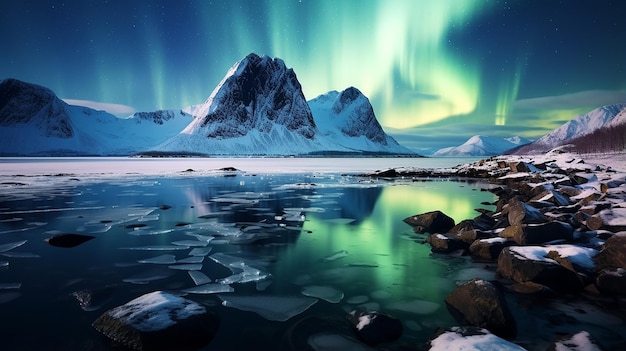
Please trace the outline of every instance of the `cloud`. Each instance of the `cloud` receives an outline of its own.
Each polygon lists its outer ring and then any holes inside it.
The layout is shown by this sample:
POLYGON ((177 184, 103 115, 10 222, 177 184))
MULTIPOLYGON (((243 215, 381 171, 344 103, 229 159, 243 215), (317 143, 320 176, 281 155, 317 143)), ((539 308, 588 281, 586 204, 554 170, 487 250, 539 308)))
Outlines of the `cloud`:
POLYGON ((626 90, 613 91, 607 90, 589 90, 579 92, 561 95, 516 100, 514 104, 515 109, 526 110, 570 110, 582 108, 595 108, 614 103, 626 102, 626 90))
POLYGON ((117 116, 120 117, 126 117, 136 112, 135 108, 131 107, 131 106, 119 104, 100 102, 88 100, 67 99, 63 99, 67 104, 88 107, 97 110, 102 110, 117 116))

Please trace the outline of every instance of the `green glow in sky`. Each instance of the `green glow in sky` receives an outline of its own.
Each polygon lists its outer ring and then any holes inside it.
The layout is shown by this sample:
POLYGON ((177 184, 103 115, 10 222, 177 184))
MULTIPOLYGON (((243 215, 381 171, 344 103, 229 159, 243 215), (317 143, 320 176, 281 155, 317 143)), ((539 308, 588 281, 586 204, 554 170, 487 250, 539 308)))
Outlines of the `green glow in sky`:
MULTIPOLYGON (((480 86, 480 69, 476 64, 466 58, 455 55, 445 44, 446 34, 452 27, 461 25, 480 10, 480 3, 472 0, 442 0, 405 2, 401 1, 369 2, 365 6, 361 1, 317 2, 307 21, 286 12, 284 6, 278 4, 267 13, 271 15, 269 36, 273 53, 280 57, 291 58, 289 62, 298 75, 308 99, 333 89, 342 90, 349 86, 356 86, 372 100, 383 125, 396 128, 405 128, 437 121, 451 115, 466 114, 473 112, 477 104, 480 86), (294 27, 307 31, 304 37, 293 32, 294 27), (320 68, 319 62, 333 62, 320 68)), ((250 36, 242 35, 240 39, 245 40, 250 36)))

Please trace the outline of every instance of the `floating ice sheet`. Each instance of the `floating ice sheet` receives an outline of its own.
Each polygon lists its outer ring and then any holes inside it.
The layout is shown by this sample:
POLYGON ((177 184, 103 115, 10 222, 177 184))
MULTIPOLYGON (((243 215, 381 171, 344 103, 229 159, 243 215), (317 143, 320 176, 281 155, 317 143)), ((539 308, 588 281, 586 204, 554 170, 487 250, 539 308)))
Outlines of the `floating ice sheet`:
POLYGON ((317 298, 322 299, 331 303, 337 303, 341 301, 344 297, 344 293, 332 287, 328 286, 307 286, 302 289, 301 293, 304 295, 317 298))
POLYGON ((9 266, 9 262, 5 261, 0 261, 0 267, 7 267, 9 266))
POLYGON ((216 283, 208 283, 185 289, 181 290, 186 293, 201 294, 208 294, 221 293, 234 292, 234 288, 229 285, 222 284, 216 283))
POLYGON ((21 241, 13 242, 5 244, 0 245, 0 253, 6 252, 13 249, 18 247, 21 246, 27 242, 27 240, 23 240, 21 241))
POLYGON ((143 272, 122 280, 125 282, 136 284, 146 284, 152 281, 164 279, 173 275, 174 274, 172 271, 163 268, 159 269, 154 269, 143 272))
POLYGON ((176 263, 176 259, 174 255, 169 254, 166 254, 162 255, 150 258, 140 260, 136 261, 140 263, 157 264, 171 264, 176 263))
POLYGON ((0 283, 0 290, 14 289, 18 289, 21 287, 22 283, 17 282, 15 283, 0 283))
POLYGON ((415 314, 420 314, 424 315, 426 314, 430 314, 438 310, 440 306, 439 304, 432 302, 420 300, 411 300, 407 301, 399 301, 388 304, 386 308, 391 310, 402 311, 415 314))
POLYGON ((188 246, 174 245, 151 245, 149 246, 125 247, 122 247, 119 249, 128 250, 153 251, 162 251, 181 250, 185 250, 190 248, 188 246))
POLYGON ((322 261, 325 262, 335 261, 335 260, 343 258, 348 256, 349 254, 347 250, 341 250, 334 253, 323 258, 322 261))
POLYGON ((308 337, 308 343, 310 347, 314 350, 318 351, 329 350, 339 350, 362 351, 372 351, 373 349, 353 339, 349 339, 349 338, 343 335, 335 334, 316 334, 308 337))
POLYGON ((193 263, 202 263, 204 260, 204 256, 192 256, 182 259, 176 261, 176 263, 186 263, 184 264, 193 263))
POLYGON ((40 255, 28 252, 22 252, 8 251, 10 252, 5 252, 0 255, 2 255, 6 257, 17 258, 36 258, 40 257, 40 255))
POLYGON ((206 247, 204 248, 196 248, 192 249, 189 253, 190 256, 206 256, 211 252, 212 248, 213 247, 206 247))
POLYGON ((168 268, 176 270, 181 270, 194 271, 201 270, 203 265, 201 263, 199 264, 182 264, 172 265, 168 266, 168 268))
POLYGON ((210 278, 205 274, 199 271, 188 271, 188 273, 191 278, 196 285, 200 285, 205 284, 211 282, 211 278, 210 278))
POLYGON ((363 295, 356 295, 358 296, 353 296, 347 299, 346 302, 350 304, 361 304, 366 302, 370 299, 367 296, 363 295))
POLYGON ((208 241, 190 240, 183 240, 179 241, 175 241, 171 243, 174 245, 192 247, 205 247, 208 245, 208 241))
POLYGON ((314 298, 301 296, 247 296, 243 295, 235 296, 230 295, 226 296, 218 295, 224 306, 257 313, 264 318, 273 321, 285 321, 305 311, 317 302, 318 300, 314 298))

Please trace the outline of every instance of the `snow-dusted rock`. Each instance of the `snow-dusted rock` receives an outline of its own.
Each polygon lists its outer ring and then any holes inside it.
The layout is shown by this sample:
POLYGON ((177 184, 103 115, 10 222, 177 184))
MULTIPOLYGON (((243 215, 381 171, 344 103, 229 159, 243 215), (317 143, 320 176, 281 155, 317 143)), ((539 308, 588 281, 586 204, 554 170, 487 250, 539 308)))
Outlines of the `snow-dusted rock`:
POLYGON ((545 350, 548 351, 600 351, 604 349, 598 345, 600 344, 586 331, 582 331, 575 334, 563 337, 556 341, 545 350))
POLYGON ((594 257, 594 260, 598 269, 611 268, 621 268, 626 269, 626 232, 619 232, 607 239, 603 246, 602 250, 594 257))
POLYGON ((472 351, 490 350, 509 351, 526 351, 522 347, 499 337, 482 328, 474 327, 452 327, 445 330, 430 342, 430 351, 455 351, 459 350, 472 351))
POLYGON ((502 276, 520 282, 532 281, 549 287, 555 290, 563 291, 576 290, 581 288, 586 284, 578 271, 584 272, 591 271, 594 267, 593 257, 597 254, 597 250, 573 245, 549 245, 547 246, 513 246, 503 249, 498 259, 498 265, 497 272, 502 276), (561 264, 554 259, 548 257, 551 251, 557 252, 559 257, 567 259, 573 266, 567 267, 561 264))
POLYGON ((512 246, 516 244, 516 242, 512 240, 505 238, 499 237, 492 238, 482 239, 476 240, 470 245, 469 250, 472 255, 476 257, 489 260, 493 260, 497 259, 501 251, 506 247, 512 246))
POLYGON ((498 336, 511 338, 515 336, 517 332, 515 319, 509 310, 503 295, 492 283, 481 279, 473 279, 457 288, 444 299, 449 311, 459 323, 487 329, 498 336))
POLYGON ((108 337, 130 349, 139 350, 193 350, 205 345, 213 338, 219 324, 217 316, 210 312, 203 306, 193 301, 161 291, 156 291, 141 296, 123 305, 114 308, 106 312, 96 319, 92 324, 94 328, 108 337))

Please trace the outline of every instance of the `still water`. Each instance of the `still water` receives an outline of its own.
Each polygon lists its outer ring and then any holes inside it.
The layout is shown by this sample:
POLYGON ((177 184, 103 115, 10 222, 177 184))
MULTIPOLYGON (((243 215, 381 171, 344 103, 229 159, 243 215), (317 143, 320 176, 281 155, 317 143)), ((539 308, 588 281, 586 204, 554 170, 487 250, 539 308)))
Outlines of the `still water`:
POLYGON ((472 263, 468 258, 441 257, 431 254, 429 246, 401 220, 410 215, 440 209, 458 221, 478 215, 474 209, 494 200, 493 194, 479 190, 486 185, 446 181, 374 180, 344 175, 339 172, 262 172, 179 173, 165 176, 149 174, 96 178, 79 174, 48 176, 2 178, 0 201, 0 310, 2 320, 0 349, 41 350, 110 349, 112 344, 90 326, 102 312, 149 292, 163 289, 209 305, 222 318, 219 332, 205 350, 275 349, 295 322, 311 316, 343 318, 354 309, 386 312, 402 320, 405 332, 399 344, 415 345, 426 341, 437 327, 455 325, 442 300, 458 283, 479 276, 493 279, 493 272, 472 263), (91 240, 73 248, 55 247, 43 240, 63 232, 94 236, 91 240), (85 290, 94 293, 90 304, 81 306, 75 295, 85 290), (265 297, 281 297, 283 307, 262 306, 265 297), (285 306, 303 301, 314 304, 304 311, 289 310, 285 306), (231 286, 232 292, 212 293, 211 286, 231 286), (242 310, 235 306, 242 303, 258 304, 258 310, 242 310), (231 308, 221 302, 230 301, 231 308))

